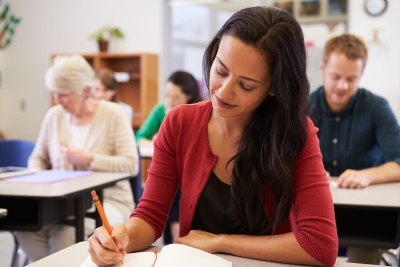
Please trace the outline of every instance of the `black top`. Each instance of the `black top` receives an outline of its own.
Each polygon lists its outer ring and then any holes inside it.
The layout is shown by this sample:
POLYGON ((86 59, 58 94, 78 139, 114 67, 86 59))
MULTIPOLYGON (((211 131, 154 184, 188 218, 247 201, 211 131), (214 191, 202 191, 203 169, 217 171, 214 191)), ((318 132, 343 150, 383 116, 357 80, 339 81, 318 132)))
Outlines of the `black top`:
MULTIPOLYGON (((211 171, 210 177, 201 195, 197 205, 191 228, 193 230, 201 230, 216 234, 243 234, 250 235, 250 229, 244 229, 243 225, 238 222, 238 217, 232 196, 231 197, 230 186, 224 183, 211 171)), ((261 212, 266 216, 260 201, 259 206, 254 208, 261 212)))

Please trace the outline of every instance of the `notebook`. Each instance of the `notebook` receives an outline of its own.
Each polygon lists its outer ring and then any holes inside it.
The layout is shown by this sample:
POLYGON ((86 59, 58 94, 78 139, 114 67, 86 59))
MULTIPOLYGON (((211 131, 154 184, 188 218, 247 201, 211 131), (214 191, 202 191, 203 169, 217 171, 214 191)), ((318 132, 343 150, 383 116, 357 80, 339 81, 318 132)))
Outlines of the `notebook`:
POLYGON ((67 180, 78 178, 90 175, 93 171, 82 171, 62 170, 47 170, 41 171, 36 173, 24 175, 16 177, 11 177, 4 181, 15 183, 25 183, 44 184, 67 180))
MULTIPOLYGON (((123 260, 124 264, 118 263, 112 267, 189 267, 187 266, 194 267, 233 267, 234 264, 220 257, 196 248, 180 244, 169 244, 171 245, 164 246, 161 251, 157 253, 153 252, 139 252, 126 254, 123 260)), ((79 267, 97 267, 97 265, 92 262, 90 255, 86 259, 79 267)))

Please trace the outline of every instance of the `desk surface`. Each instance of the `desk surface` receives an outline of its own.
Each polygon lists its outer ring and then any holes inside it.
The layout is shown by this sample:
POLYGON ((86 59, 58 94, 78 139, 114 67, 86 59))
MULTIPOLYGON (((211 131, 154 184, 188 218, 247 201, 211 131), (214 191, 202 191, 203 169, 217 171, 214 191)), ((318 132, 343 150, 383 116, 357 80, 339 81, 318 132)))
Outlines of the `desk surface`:
POLYGON ((331 191, 333 199, 334 205, 343 205, 366 206, 370 206, 386 208, 400 208, 400 182, 393 183, 389 183, 383 184, 371 185, 365 188, 359 189, 351 189, 339 188, 331 187, 331 191))
MULTIPOLYGON (((27 267, 52 267, 56 266, 59 267, 77 267, 81 265, 88 255, 88 242, 84 241, 76 244, 29 265, 27 267)), ((284 264, 248 259, 230 255, 220 254, 216 254, 227 260, 235 263, 235 267, 278 267, 301 266, 297 265, 284 264)), ((342 262, 336 264, 335 267, 359 267, 374 266, 372 265, 358 264, 342 262)), ((160 247, 156 247, 147 251, 156 250, 160 250, 160 247)))
POLYGON ((152 147, 139 147, 140 155, 143 158, 150 158, 152 157, 154 152, 154 148, 152 147))
POLYGON ((0 181, 0 196, 12 196, 35 197, 45 198, 60 197, 64 197, 71 194, 77 193, 77 192, 91 188, 95 189, 96 187, 108 184, 113 185, 117 181, 125 179, 131 176, 130 174, 126 173, 95 172, 94 172, 88 176, 73 179, 60 181, 52 183, 44 184, 22 183, 16 183, 4 181, 5 180, 0 181))
MULTIPOLYGON (((386 208, 388 207, 395 208, 400 208, 400 181, 395 183, 388 183, 384 184, 372 185, 362 189, 348 189, 331 187, 331 191, 333 199, 334 205, 370 206, 386 208)), ((139 147, 141 156, 143 158, 151 158, 154 152, 154 148, 150 147, 139 147)), ((337 178, 333 178, 332 181, 337 181, 337 178)))

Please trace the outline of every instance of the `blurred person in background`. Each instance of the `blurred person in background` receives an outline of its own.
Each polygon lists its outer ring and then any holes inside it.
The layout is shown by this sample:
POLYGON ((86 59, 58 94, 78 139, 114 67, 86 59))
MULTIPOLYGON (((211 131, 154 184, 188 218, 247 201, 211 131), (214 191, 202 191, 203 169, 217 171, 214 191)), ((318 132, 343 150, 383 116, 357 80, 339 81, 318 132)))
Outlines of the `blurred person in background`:
POLYGON ((129 122, 132 123, 133 114, 133 110, 131 106, 118 100, 117 91, 117 82, 114 75, 114 71, 108 68, 102 68, 95 71, 95 75, 96 79, 95 78, 93 89, 91 93, 92 97, 97 100, 101 100, 101 99, 117 103, 121 106, 127 115, 129 122))
MULTIPOLYGON (((309 96, 310 110, 310 116, 314 123, 319 129, 318 133, 324 166, 328 179, 332 176, 338 177, 338 186, 345 188, 361 188, 374 184, 400 181, 400 130, 396 119, 387 101, 383 98, 374 94, 363 88, 359 88, 359 83, 367 62, 368 53, 366 45, 359 37, 349 34, 343 34, 327 41, 324 48, 323 61, 319 66, 324 79, 323 86, 320 87, 309 96)), ((350 262, 370 264, 380 264, 380 253, 378 249, 349 247, 347 253, 350 262)))

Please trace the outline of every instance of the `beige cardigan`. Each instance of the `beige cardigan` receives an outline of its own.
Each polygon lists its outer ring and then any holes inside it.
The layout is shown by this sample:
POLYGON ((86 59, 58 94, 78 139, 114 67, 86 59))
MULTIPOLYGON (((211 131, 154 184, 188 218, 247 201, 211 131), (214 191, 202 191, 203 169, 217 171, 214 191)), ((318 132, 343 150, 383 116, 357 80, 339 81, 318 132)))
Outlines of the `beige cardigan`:
MULTIPOLYGON (((138 172, 138 154, 133 132, 125 113, 118 104, 101 100, 99 104, 90 126, 88 137, 84 143, 83 150, 93 155, 93 160, 90 166, 75 166, 66 161, 61 152, 61 148, 60 143, 67 143, 71 138, 69 127, 70 124, 71 114, 65 111, 61 105, 53 106, 45 115, 35 147, 28 161, 28 167, 32 169, 41 170, 47 169, 64 170, 81 170, 90 169, 94 171, 111 172, 124 172, 132 174, 134 177, 138 172)), ((117 182, 117 185, 104 190, 104 200, 118 208, 126 218, 134 211, 134 203, 132 191, 128 180, 117 182)))

